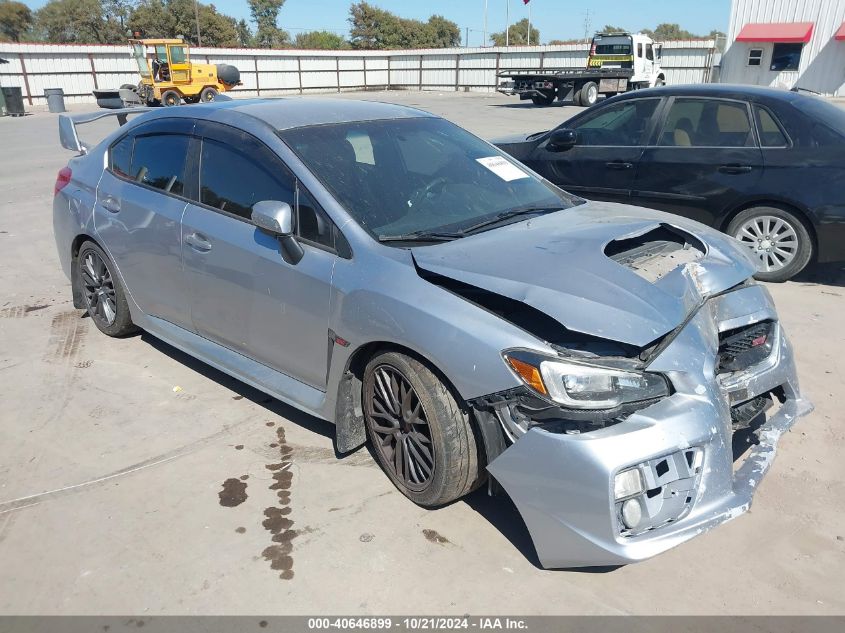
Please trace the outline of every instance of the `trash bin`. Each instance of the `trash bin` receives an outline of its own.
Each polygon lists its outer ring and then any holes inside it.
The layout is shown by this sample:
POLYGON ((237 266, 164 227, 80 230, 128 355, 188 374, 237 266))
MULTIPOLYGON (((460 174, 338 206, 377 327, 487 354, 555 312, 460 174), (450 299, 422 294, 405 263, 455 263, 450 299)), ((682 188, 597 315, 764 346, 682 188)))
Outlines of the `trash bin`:
POLYGON ((13 116, 21 116, 25 115, 22 92, 20 87, 2 87, 2 91, 6 107, 7 114, 13 116))
POLYGON ((59 88, 46 88, 44 94, 48 103, 49 112, 54 113, 61 113, 66 111, 64 101, 64 96, 63 89, 59 88))

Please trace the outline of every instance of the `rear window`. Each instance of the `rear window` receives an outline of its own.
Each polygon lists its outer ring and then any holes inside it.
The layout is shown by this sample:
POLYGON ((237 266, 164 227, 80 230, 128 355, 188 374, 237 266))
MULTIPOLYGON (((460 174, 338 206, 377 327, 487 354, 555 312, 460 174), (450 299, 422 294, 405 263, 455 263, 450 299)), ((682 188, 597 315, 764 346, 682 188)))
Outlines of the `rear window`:
POLYGON ((632 54, 632 45, 621 43, 619 44, 596 44, 595 54, 600 55, 628 55, 632 54))
POLYGON ((783 147, 789 144, 787 139, 779 124, 773 115, 767 110, 755 105, 755 110, 758 120, 758 128, 761 146, 766 147, 783 147))
POLYGON ((131 169, 131 163, 134 140, 134 136, 126 136, 111 147, 109 154, 110 161, 109 166, 112 171, 119 176, 130 177, 131 169))
POLYGON ((188 151, 189 137, 181 135, 168 134, 141 136, 136 138, 132 156, 130 177, 138 182, 172 194, 180 195, 184 194, 185 170, 185 161, 188 151))
POLYGON ((827 127, 838 135, 837 142, 842 142, 842 136, 845 135, 845 110, 818 97, 803 96, 792 103, 794 106, 808 116, 819 120, 827 127))

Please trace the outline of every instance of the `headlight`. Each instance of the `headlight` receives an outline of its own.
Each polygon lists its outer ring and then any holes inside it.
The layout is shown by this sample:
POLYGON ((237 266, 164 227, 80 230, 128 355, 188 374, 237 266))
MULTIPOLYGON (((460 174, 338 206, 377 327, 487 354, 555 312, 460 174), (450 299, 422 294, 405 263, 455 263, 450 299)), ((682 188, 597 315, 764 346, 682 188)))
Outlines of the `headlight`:
POLYGON ((669 389, 665 378, 660 374, 619 369, 600 365, 601 359, 591 362, 554 359, 525 352, 506 352, 504 356, 509 365, 526 384, 537 392, 569 408, 586 409, 611 409, 627 403, 669 396, 669 389))

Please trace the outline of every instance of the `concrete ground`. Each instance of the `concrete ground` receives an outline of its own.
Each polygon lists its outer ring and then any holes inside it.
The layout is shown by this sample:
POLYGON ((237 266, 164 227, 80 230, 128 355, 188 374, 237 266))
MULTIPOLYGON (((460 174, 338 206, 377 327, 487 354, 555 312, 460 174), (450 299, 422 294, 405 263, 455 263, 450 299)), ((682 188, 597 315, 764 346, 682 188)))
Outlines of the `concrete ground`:
MULTIPOLYGON (((845 272, 840 265, 814 269, 791 282, 770 287, 796 351, 802 383, 817 409, 781 440, 778 458, 759 490, 752 512, 655 559, 608 572, 542 571, 519 516, 505 497, 488 498, 483 490, 437 511, 422 510, 397 493, 364 448, 343 459, 334 458, 331 424, 308 417, 196 361, 146 334, 118 341, 105 337, 71 305, 69 284, 60 271, 51 229, 51 190, 56 174, 71 155, 59 146, 55 115, 38 113, 25 118, 0 118, 0 583, 0 614, 415 614, 845 614, 842 568, 845 563, 845 414, 839 401, 845 376, 845 272), (289 476, 273 469, 290 461, 289 476)), ((346 95, 418 105, 489 137, 514 131, 547 129, 573 113, 572 108, 537 109, 499 95, 393 92, 346 95)))

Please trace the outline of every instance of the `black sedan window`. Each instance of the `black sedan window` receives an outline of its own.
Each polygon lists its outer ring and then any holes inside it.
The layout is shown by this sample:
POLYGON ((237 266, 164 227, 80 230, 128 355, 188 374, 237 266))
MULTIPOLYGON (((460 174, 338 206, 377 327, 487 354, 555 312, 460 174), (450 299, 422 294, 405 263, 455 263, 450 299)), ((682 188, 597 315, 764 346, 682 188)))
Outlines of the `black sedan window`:
POLYGON ((742 103, 712 99, 676 98, 670 109, 660 139, 660 145, 682 147, 747 147, 754 146, 755 142, 746 104, 742 103))
POLYGON ((644 143, 648 126, 660 100, 656 99, 638 99, 625 101, 601 107, 592 112, 587 114, 570 126, 578 131, 578 145, 609 146, 636 146, 644 143))

